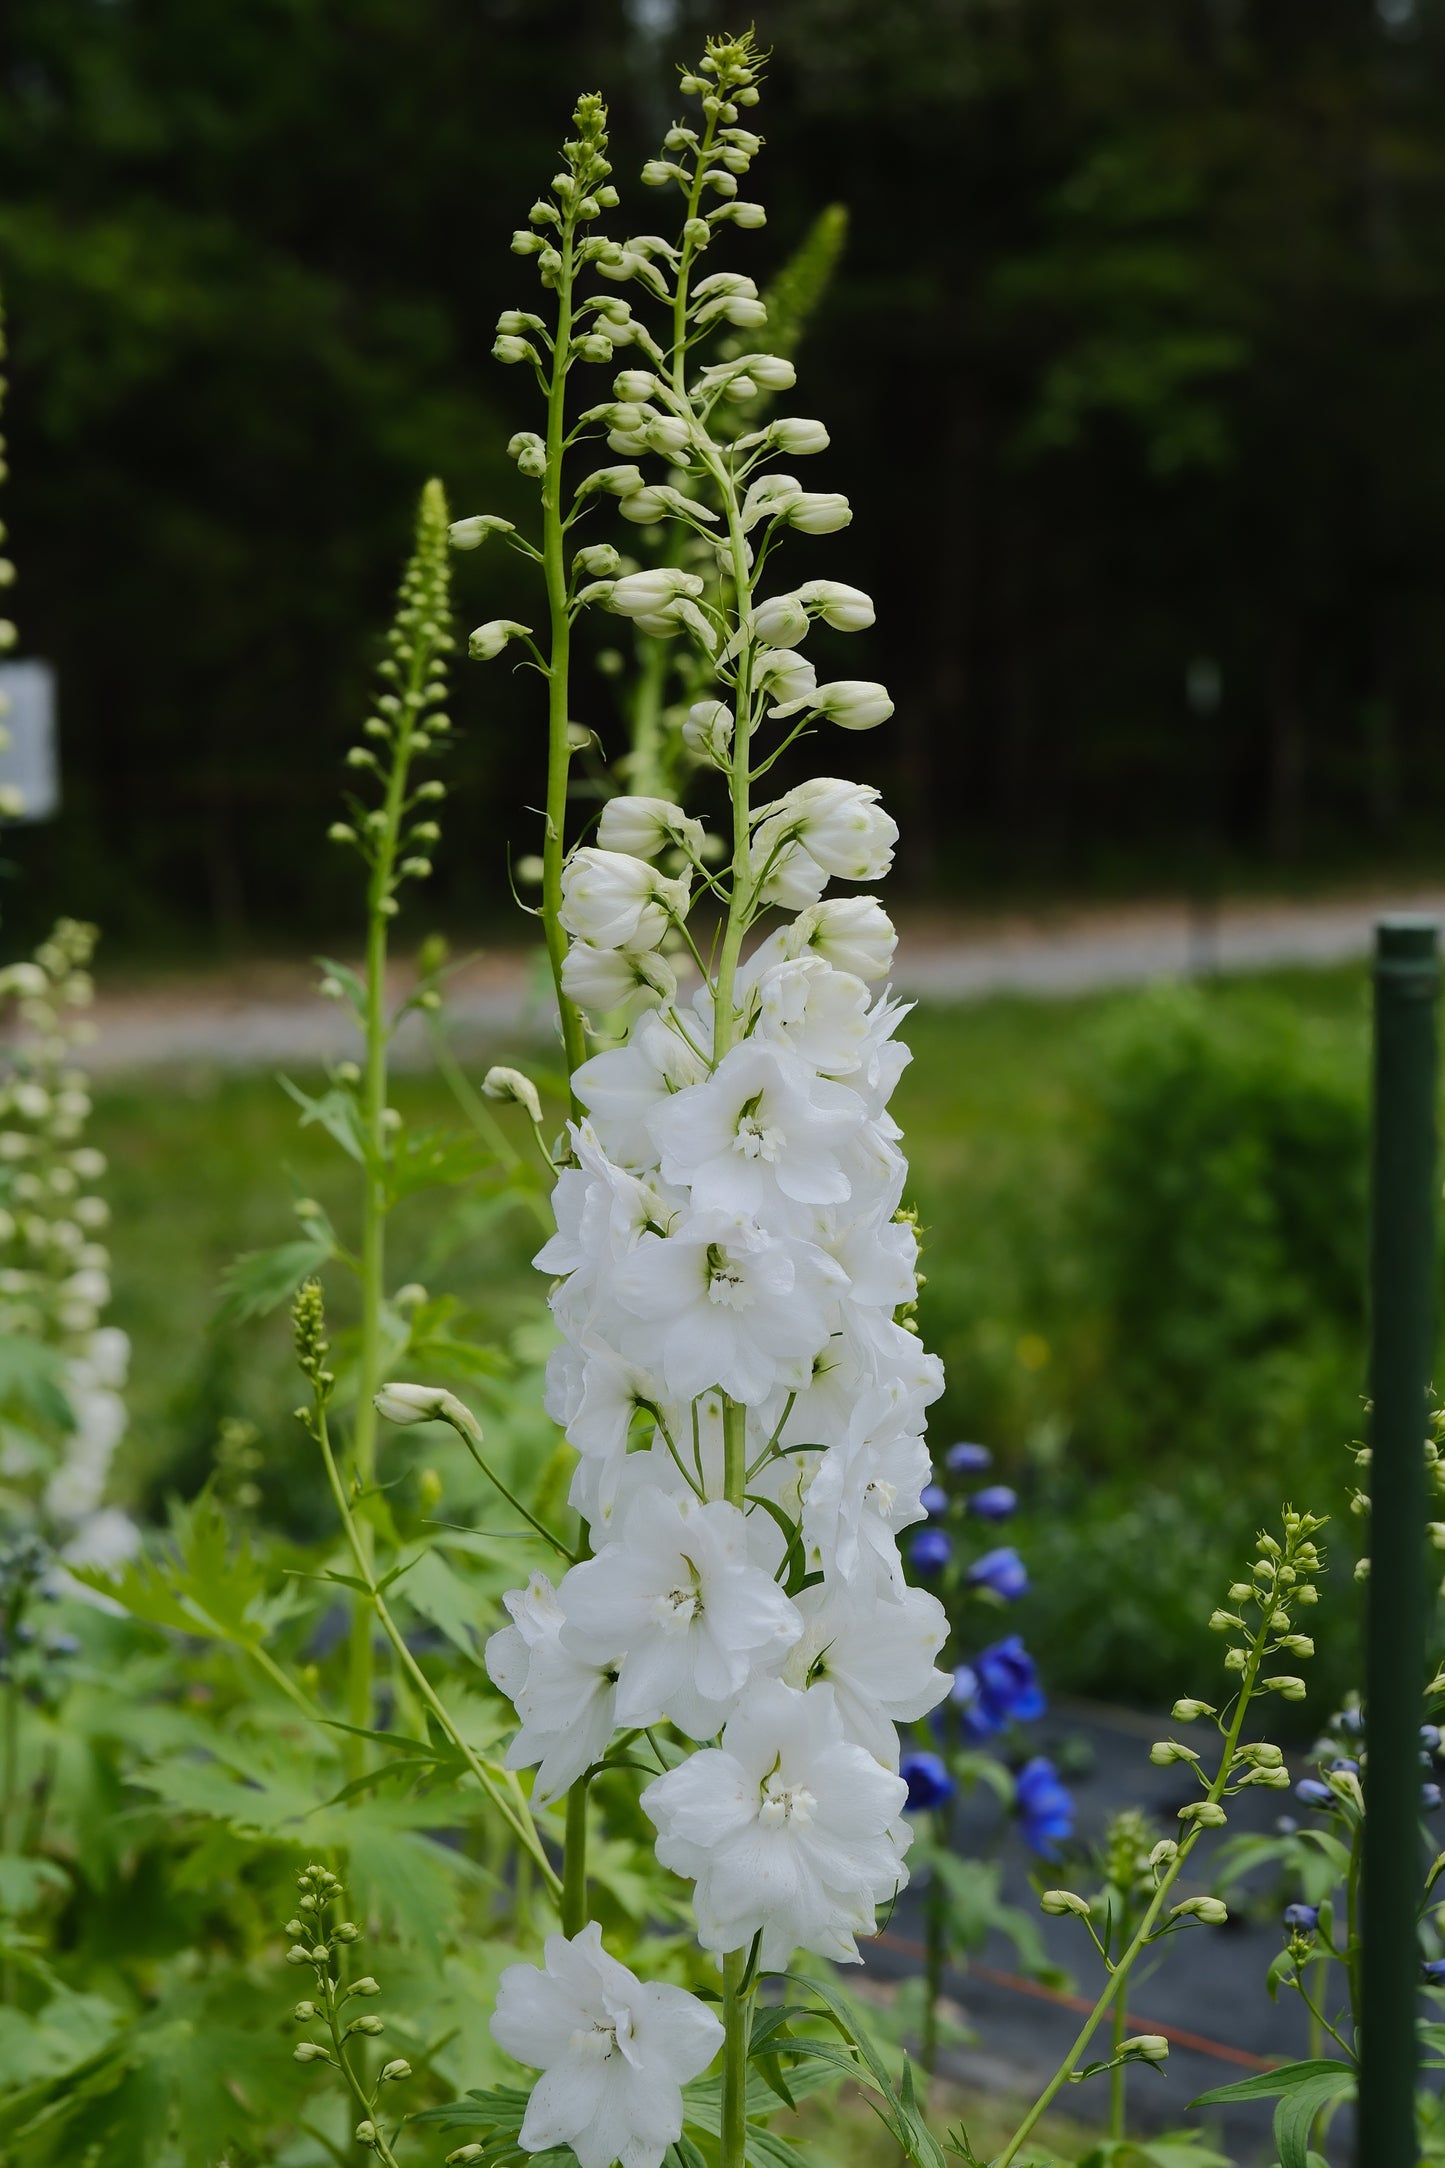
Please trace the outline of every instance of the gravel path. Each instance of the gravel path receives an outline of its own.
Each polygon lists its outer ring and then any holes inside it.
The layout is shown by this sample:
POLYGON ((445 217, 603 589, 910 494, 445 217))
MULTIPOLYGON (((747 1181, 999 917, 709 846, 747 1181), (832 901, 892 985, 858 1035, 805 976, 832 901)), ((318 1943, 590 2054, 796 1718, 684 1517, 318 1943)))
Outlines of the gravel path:
MULTIPOLYGON (((1321 967, 1362 958, 1370 948, 1373 921, 1381 910, 1408 908, 1445 917, 1445 889, 1361 895, 1310 902, 1230 902, 1208 913, 1178 903, 994 918, 921 918, 905 922, 895 976, 897 992, 934 1001, 965 1002, 1000 993, 1058 999, 1210 971, 1245 972, 1283 966, 1321 967)), ((86 1060, 97 1074, 184 1064, 246 1068, 318 1064, 354 1053, 357 1037, 342 1009, 315 998, 315 974, 303 966, 277 965, 158 982, 150 988, 104 992, 95 1009, 99 1035, 86 1060)), ((455 976, 449 1007, 456 1036, 469 1049, 547 1035, 550 998, 533 960, 520 953, 491 952, 462 967, 455 976)), ((398 1059, 425 1062, 426 1037, 412 1018, 398 1035, 398 1059)))

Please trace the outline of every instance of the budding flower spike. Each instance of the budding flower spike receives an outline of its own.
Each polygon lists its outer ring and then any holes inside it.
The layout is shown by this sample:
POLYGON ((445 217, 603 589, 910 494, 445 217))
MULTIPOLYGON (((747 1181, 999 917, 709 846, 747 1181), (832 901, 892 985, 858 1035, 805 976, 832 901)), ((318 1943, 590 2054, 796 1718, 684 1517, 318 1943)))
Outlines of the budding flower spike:
MULTIPOLYGON (((826 473, 810 488, 772 462, 827 455, 827 427, 803 413, 740 428, 738 410, 796 380, 790 358, 711 345, 730 328, 763 346, 768 310, 749 275, 713 261, 732 229, 760 226, 762 209, 737 191, 762 143, 740 120, 757 98, 761 59, 752 37, 713 40, 681 88, 699 112, 672 130, 643 182, 681 199, 680 231, 612 239, 580 215, 584 189, 600 212, 606 113, 583 100, 562 171, 513 246, 536 261, 547 302, 536 321, 504 317, 502 358, 537 370, 548 427, 513 439, 518 468, 541 483, 537 542, 511 533, 541 566, 548 616, 534 646, 549 686, 542 903, 573 1104, 554 1200, 558 1231, 538 1253, 560 1339, 548 1363, 547 1407, 578 1454, 569 1497, 587 1532, 582 1556, 556 1579, 540 1573, 505 1598, 511 1621, 488 1640, 487 1668, 518 1713, 507 1766, 534 1769, 534 1803, 568 1794, 563 1936, 547 1943, 546 1970, 508 1973, 493 2030, 501 2046, 539 2070, 519 2143, 572 2146, 584 2168, 653 2168, 682 2128, 676 2088, 723 2050, 720 2168, 743 2168, 746 2051, 762 1979, 804 1950, 848 1963, 907 1880, 908 1807, 954 1782, 938 1755, 900 1756, 897 1724, 925 1719, 953 1684, 936 1663, 949 1623, 936 1597, 909 1584, 899 1540, 929 1514, 926 1410, 942 1390, 941 1368, 911 1328, 919 1248, 891 1096, 908 1058, 887 986, 897 935, 875 897, 825 892, 887 877, 899 831, 870 783, 821 774, 768 797, 758 786, 787 748, 825 722, 859 733, 888 720, 887 690, 863 676, 826 682, 803 647, 815 623, 856 635, 873 625, 872 601, 844 580, 781 581, 775 561, 792 536, 841 534, 853 513, 826 473), (606 1954, 586 1909, 587 1786, 622 1730, 663 1764, 640 1796, 664 1866, 690 1884, 699 1942, 721 1959, 721 2028, 695 2003, 669 2021, 679 2060, 653 2062, 640 2013, 647 1990, 606 1954), (676 796, 643 783, 605 797, 594 829, 569 835, 570 640, 587 610, 671 645, 685 748, 726 782, 729 804, 721 849, 676 796), (566 378, 601 351, 625 345, 609 389, 566 430, 566 378), (613 515, 658 534, 643 567, 577 525, 613 515), (569 469, 590 437, 610 453, 577 479, 569 469)), ((942 1570, 951 1538, 936 1526, 912 1539, 909 1562, 942 1570)), ((518 633, 495 621, 473 639, 484 656, 518 633)))

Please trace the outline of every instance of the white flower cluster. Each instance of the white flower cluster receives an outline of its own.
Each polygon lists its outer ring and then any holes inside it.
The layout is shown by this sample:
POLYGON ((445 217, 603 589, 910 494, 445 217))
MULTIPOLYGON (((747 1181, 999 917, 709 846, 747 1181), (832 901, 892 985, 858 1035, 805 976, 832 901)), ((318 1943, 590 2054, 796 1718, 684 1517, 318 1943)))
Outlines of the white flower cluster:
POLYGON ((111 1462, 126 1428, 125 1384, 130 1352, 126 1334, 99 1321, 110 1299, 109 1252, 100 1238, 109 1220, 108 1207, 94 1189, 107 1163, 83 1135, 91 1109, 87 1078, 75 1056, 92 1034, 86 1012, 94 995, 89 969, 96 929, 82 922, 62 918, 33 956, 0 969, 0 999, 13 1000, 19 1028, 9 1047, 9 1071, 0 1081, 0 1329, 53 1346, 63 1359, 63 1390, 74 1422, 56 1449, 44 1450, 32 1421, 0 1432, 0 1484, 33 1506, 39 1498, 69 1561, 100 1565, 117 1564, 137 1548, 140 1535, 127 1515, 103 1504, 111 1462))
MULTIPOLYGON (((906 1168, 887 1103, 908 1055, 894 1034, 903 1009, 877 988, 893 956, 894 930, 874 898, 822 899, 828 877, 873 878, 887 871, 896 832, 871 788, 820 778, 754 811, 752 856, 760 886, 804 906, 738 969, 728 1049, 714 1061, 716 987, 710 979, 686 1002, 634 969, 637 1006, 626 1042, 591 1058, 573 1080, 587 1117, 572 1129, 575 1158, 556 1188, 557 1232, 537 1261, 560 1278, 551 1302, 565 1339, 551 1362, 548 1405, 580 1455, 572 1493, 596 1552, 553 1586, 542 1577, 508 1599, 514 1623, 491 1640, 487 1661, 523 1720, 509 1762, 538 1768, 534 1797, 554 1798, 602 1757, 614 1732, 666 1722, 707 1747, 644 1792, 663 1863, 694 1879, 700 1941, 722 1953, 762 1938, 762 1964, 776 1969, 799 1947, 844 1960, 907 1874, 895 1721, 918 1718, 947 1691, 934 1660, 947 1632, 941 1604, 904 1582, 896 1535, 923 1515, 924 1410, 941 1389, 940 1367, 898 1317, 916 1295, 915 1230, 900 1208, 906 1168), (743 1444, 744 1504, 727 1499, 725 1398, 743 1444)), ((656 943, 688 910, 688 876, 663 877, 637 847, 699 849, 699 824, 657 800, 616 799, 607 808, 599 846, 574 852, 563 885, 573 956, 649 958, 669 977, 656 943)))

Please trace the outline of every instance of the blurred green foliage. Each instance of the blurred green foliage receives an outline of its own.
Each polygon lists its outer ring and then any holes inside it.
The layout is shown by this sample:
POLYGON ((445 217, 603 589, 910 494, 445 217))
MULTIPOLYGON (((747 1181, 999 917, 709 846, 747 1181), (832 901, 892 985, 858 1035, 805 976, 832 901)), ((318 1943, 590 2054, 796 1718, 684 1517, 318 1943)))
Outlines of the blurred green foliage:
MULTIPOLYGON (((1013 1614, 1056 1687, 1166 1701, 1215 1654, 1202 1624, 1242 1549, 1282 1495, 1335 1516, 1318 1677, 1323 1690, 1348 1684, 1353 1653, 1349 1444, 1362 1426, 1365 1088, 1369 1027, 1363 978, 1351 970, 1042 1003, 998 999, 955 1011, 926 1005, 908 1021, 916 1056, 897 1093, 924 1230, 922 1333, 945 1360, 949 1390, 930 1427, 936 1457, 955 1436, 984 1439, 1025 1501, 1017 1533, 1035 1588, 1013 1614)), ((226 1416, 258 1425, 264 1514, 302 1532, 327 1525, 316 1467, 288 1420, 295 1390, 280 1316, 234 1328, 214 1323, 222 1273, 236 1249, 262 1249, 291 1235, 283 1184, 343 1213, 348 1170, 317 1129, 295 1129, 293 1107, 271 1078, 195 1071, 162 1097, 142 1078, 99 1085, 93 1126, 111 1161, 117 1320, 136 1342, 122 1483, 154 1509, 171 1490, 189 1496, 207 1472, 226 1416)), ((397 1274, 459 1298, 497 1352, 497 1378, 467 1388, 508 1405, 546 1341, 533 1219, 521 1209, 498 1216, 481 1193, 459 1205, 476 1223, 438 1275, 431 1253, 455 1234, 402 1207, 395 1228, 397 1274)), ((446 1090, 434 1077, 406 1074, 393 1095, 410 1125, 446 1118, 446 1090)), ((527 1142, 516 1109, 501 1110, 519 1148, 527 1142)))
MULTIPOLYGON (((904 821, 910 874, 943 885, 1205 880, 1240 863, 1349 861, 1435 842, 1445 766, 1433 720, 1445 690, 1437 597, 1445 577, 1445 21, 1436 0, 1382 10, 1361 0, 901 0, 761 0, 758 31, 774 48, 765 122, 772 229, 735 255, 767 278, 831 197, 850 211, 848 249, 809 344, 809 384, 834 436, 826 484, 845 483, 859 514, 843 571, 878 595, 879 628, 848 663, 893 683, 900 726, 866 756, 904 821), (1184 670, 1205 655, 1223 674, 1218 713, 1190 713, 1184 670)), ((630 177, 674 103, 672 64, 712 11, 563 0, 259 0, 13 0, 0 22, 0 275, 10 299, 15 368, 11 505, 27 644, 60 664, 68 810, 58 828, 16 838, 29 911, 85 910, 131 942, 194 946, 328 928, 339 918, 339 872, 313 853, 410 496, 425 473, 441 473, 459 510, 516 511, 516 478, 500 452, 528 388, 488 359, 495 313, 518 298, 505 237, 550 166, 572 90, 592 84, 609 94, 627 219, 645 230, 652 200, 630 177)), ((504 897, 504 851, 536 840, 500 809, 536 799, 540 757, 525 682, 471 676, 457 704, 472 847, 439 864, 443 914, 472 921, 504 897)), ((513 561, 487 553, 465 566, 461 608, 479 619, 522 607, 513 561)), ((582 673, 578 706, 615 753, 621 741, 608 684, 582 673)))

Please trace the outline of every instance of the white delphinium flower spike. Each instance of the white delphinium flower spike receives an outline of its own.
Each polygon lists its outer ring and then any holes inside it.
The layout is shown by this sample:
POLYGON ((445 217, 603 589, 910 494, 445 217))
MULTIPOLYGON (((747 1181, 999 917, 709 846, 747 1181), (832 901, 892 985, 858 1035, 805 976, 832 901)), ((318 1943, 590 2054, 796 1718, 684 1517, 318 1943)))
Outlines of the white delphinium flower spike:
POLYGON ((570 1941, 559 1934, 546 1939, 543 1969, 517 1964, 502 1972, 490 2031, 507 2054, 543 2072, 533 2088, 518 2140, 528 2153, 570 2145, 581 2168, 657 2168, 683 2129, 682 2087, 704 2071, 722 2045, 723 2027, 706 2005, 676 1986, 643 1982, 602 1949, 600 1927, 593 1921, 570 1941))

